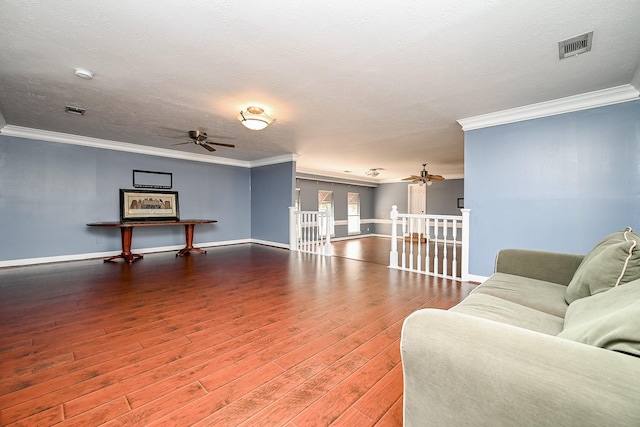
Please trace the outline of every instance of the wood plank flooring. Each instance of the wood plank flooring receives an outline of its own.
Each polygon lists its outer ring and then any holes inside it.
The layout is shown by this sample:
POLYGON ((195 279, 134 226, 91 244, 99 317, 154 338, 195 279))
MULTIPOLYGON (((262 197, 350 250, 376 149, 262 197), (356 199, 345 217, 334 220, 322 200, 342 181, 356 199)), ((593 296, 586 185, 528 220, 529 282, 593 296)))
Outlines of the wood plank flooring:
MULTIPOLYGON (((94 260, 0 270, 0 426, 288 426, 398 426, 402 424, 402 373, 398 341, 404 317, 422 307, 449 308, 467 295, 474 285, 392 270, 374 262, 337 257, 324 258, 260 245, 248 244, 207 249, 209 253, 176 258, 173 253, 150 254, 132 265, 94 260)), ((360 239, 363 246, 376 244, 374 240, 360 239)))

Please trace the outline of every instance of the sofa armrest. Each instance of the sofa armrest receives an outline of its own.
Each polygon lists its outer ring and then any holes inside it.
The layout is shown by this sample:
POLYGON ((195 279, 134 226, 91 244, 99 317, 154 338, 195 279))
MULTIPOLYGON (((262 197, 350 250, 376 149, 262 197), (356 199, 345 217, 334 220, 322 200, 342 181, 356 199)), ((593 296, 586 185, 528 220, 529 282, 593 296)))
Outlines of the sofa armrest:
POLYGON ((567 285, 570 281, 585 255, 518 249, 503 249, 498 252, 496 259, 495 271, 510 274, 567 285))
POLYGON ((640 425, 640 359, 631 356, 496 322, 459 313, 435 309, 424 309, 414 313, 405 320, 402 333, 401 348, 404 377, 404 423, 406 427, 430 425, 445 426, 619 426, 640 425))

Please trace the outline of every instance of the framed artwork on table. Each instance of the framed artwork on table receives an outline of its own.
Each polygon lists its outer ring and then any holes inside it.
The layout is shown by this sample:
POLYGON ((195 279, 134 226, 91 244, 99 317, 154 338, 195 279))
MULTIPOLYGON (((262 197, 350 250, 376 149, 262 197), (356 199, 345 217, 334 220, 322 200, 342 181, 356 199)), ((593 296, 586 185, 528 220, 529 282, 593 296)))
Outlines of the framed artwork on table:
POLYGON ((173 191, 141 190, 136 190, 120 189, 120 220, 123 222, 148 221, 179 221, 179 216, 178 192, 173 191))

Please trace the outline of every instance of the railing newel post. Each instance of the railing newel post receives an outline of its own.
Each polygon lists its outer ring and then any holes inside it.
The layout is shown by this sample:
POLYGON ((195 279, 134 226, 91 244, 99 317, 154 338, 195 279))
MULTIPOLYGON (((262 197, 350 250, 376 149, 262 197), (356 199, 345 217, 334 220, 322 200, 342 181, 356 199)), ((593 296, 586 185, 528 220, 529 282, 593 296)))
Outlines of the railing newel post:
POLYGON ((398 213, 397 206, 393 204, 390 216, 392 222, 391 235, 391 244, 390 259, 389 268, 398 268, 398 259, 397 236, 397 223, 398 213))

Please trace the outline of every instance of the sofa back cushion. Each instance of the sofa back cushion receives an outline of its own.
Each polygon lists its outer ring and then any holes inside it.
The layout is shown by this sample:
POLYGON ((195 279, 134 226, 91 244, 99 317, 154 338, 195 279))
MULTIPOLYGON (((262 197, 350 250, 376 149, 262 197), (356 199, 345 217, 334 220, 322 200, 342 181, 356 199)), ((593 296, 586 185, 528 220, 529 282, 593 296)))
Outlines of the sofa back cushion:
POLYGON ((600 241, 585 257, 579 266, 568 286, 565 295, 566 302, 570 304, 578 299, 599 293, 628 282, 640 278, 640 237, 628 227, 626 230, 610 234, 600 241))
POLYGON ((569 305, 565 316, 563 329, 557 336, 586 344, 640 356, 640 280, 635 280, 626 284, 598 294, 577 300, 569 305))

